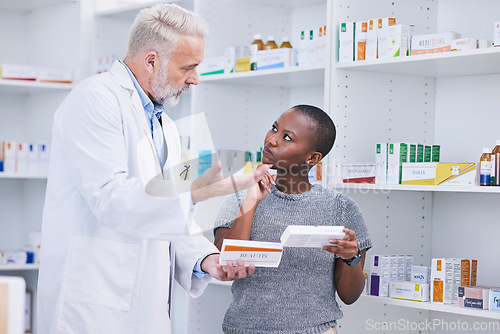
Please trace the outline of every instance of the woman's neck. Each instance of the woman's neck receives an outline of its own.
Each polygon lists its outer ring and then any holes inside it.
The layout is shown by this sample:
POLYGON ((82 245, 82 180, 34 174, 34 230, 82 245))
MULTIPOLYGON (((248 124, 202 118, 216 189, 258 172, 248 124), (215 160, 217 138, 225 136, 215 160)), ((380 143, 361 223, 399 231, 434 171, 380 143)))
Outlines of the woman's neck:
POLYGON ((278 170, 277 176, 275 181, 277 189, 284 193, 291 194, 297 194, 304 193, 310 190, 313 186, 309 183, 309 179, 307 173, 305 176, 301 174, 297 175, 292 175, 289 173, 283 173, 278 170))

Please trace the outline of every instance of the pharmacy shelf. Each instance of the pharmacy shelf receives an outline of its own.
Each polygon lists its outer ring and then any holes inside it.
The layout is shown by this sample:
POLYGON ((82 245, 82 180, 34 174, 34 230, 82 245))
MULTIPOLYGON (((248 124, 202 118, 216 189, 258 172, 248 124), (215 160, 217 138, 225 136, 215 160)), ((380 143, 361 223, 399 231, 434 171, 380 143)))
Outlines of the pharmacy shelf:
POLYGON ((405 57, 359 61, 346 63, 338 63, 334 66, 338 69, 343 69, 394 74, 418 76, 421 77, 445 77, 500 74, 500 48, 489 47, 491 48, 468 50, 452 52, 418 55, 405 57))
POLYGON ((385 184, 350 183, 335 183, 329 188, 336 190, 350 189, 362 191, 386 192, 395 191, 414 191, 437 192, 448 192, 471 193, 500 193, 500 187, 491 187, 469 186, 441 185, 437 186, 431 185, 407 185, 385 184))
POLYGON ((12 80, 0 79, 0 93, 17 94, 24 94, 44 92, 51 91, 68 91, 73 88, 73 84, 51 83, 43 83, 31 81, 16 80, 12 80))
POLYGON ((47 179, 47 175, 38 175, 26 174, 10 173, 0 172, 0 179, 47 179))
POLYGON ((21 1, 2 1, 0 4, 0 10, 26 11, 57 5, 67 3, 75 3, 79 0, 23 0, 21 1))
POLYGON ((37 270, 39 269, 39 265, 37 264, 7 264, 3 265, 0 265, 0 272, 5 271, 10 271, 29 270, 37 270))
POLYGON ((294 87, 305 86, 324 85, 325 68, 324 65, 313 65, 311 66, 304 66, 263 70, 239 72, 235 73, 200 76, 200 82, 210 82, 230 84, 255 85, 263 86, 284 87, 294 87))
POLYGON ((422 302, 412 301, 406 300, 394 299, 387 297, 382 297, 366 295, 361 295, 360 300, 367 302, 382 303, 388 305, 393 305, 403 307, 433 311, 472 316, 493 319, 500 320, 500 312, 495 312, 487 310, 478 309, 461 307, 457 305, 445 304, 440 304, 428 302, 422 302))
MULTIPOLYGON (((143 8, 150 7, 156 4, 161 3, 177 3, 181 6, 185 8, 189 8, 186 3, 186 1, 178 0, 158 0, 156 1, 118 1, 118 3, 109 2, 111 4, 107 7, 96 8, 95 15, 98 17, 104 17, 121 19, 126 20, 134 19, 137 13, 143 8)), ((107 1, 100 0, 100 2, 107 5, 107 1)))

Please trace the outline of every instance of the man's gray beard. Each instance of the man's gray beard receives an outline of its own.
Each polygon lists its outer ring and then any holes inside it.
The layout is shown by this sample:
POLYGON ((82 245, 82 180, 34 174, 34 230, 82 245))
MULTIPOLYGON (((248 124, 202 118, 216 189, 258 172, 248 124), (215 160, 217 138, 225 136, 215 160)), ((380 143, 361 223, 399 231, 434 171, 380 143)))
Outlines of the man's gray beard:
POLYGON ((172 107, 178 104, 180 99, 179 91, 185 91, 189 90, 189 85, 185 86, 179 90, 172 87, 169 82, 167 76, 167 69, 165 65, 160 71, 157 76, 153 81, 153 97, 156 101, 155 102, 163 105, 168 107, 172 107))

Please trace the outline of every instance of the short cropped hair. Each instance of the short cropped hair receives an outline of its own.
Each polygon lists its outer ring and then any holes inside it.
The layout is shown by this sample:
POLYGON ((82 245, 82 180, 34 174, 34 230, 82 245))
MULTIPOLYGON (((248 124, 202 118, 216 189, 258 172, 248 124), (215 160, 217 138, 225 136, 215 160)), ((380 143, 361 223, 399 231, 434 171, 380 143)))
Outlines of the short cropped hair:
POLYGON ((336 138, 336 129, 334 123, 330 117, 321 109, 317 107, 309 105, 297 105, 291 108, 300 112, 307 117, 314 123, 315 127, 315 131, 313 135, 315 139, 313 144, 316 150, 322 154, 322 157, 324 157, 329 153, 333 146, 336 138))
POLYGON ((129 33, 127 57, 133 59, 142 52, 155 51, 169 58, 174 50, 180 36, 185 35, 204 37, 208 34, 208 28, 206 22, 198 15, 175 4, 158 4, 151 7, 142 9, 137 15, 129 33))

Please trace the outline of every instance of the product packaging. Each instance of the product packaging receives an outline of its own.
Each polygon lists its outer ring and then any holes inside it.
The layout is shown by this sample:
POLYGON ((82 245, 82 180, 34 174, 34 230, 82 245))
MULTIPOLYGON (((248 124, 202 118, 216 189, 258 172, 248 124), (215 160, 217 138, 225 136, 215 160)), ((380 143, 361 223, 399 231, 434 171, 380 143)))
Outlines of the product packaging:
POLYGON ((276 49, 259 51, 257 53, 257 69, 262 70, 276 68, 281 68, 295 66, 296 62, 296 50, 288 48, 280 48, 276 49))
POLYGON ((21 65, 5 64, 1 64, 1 78, 4 79, 17 80, 32 81, 36 81, 37 77, 37 69, 35 66, 21 65))
POLYGON ((500 289, 490 289, 489 294, 489 310, 491 311, 500 312, 500 289))
POLYGON ((424 162, 422 163, 403 163, 402 172, 402 184, 425 185, 475 185, 476 169, 476 163, 448 163, 424 162))
POLYGON ((471 261, 468 259, 456 259, 452 259, 453 263, 453 269, 454 273, 453 280, 453 303, 458 303, 458 288, 461 286, 470 286, 471 265, 471 261))
MULTIPOLYGON (((200 76, 219 74, 229 73, 233 71, 230 58, 225 56, 226 57, 221 57, 205 58, 199 65, 197 69, 200 76)), ((228 49, 226 47, 226 55, 228 49)))
POLYGON ((431 152, 431 162, 440 162, 440 145, 432 145, 431 152))
POLYGON ((494 39, 493 43, 494 47, 499 47, 500 45, 500 21, 496 21, 495 23, 494 21, 494 39))
MULTIPOLYGON (((389 51, 389 45, 392 44, 389 40, 389 28, 397 23, 395 18, 378 18, 377 21, 377 38, 378 58, 387 58, 392 57, 389 51)), ((404 37, 407 38, 407 35, 404 37)), ((395 33, 396 31, 392 32, 395 33)))
POLYGON ((309 64, 316 64, 317 62, 317 58, 318 38, 317 33, 315 30, 311 29, 310 31, 309 29, 309 39, 307 40, 309 64))
POLYGON ((389 256, 377 255, 373 255, 372 258, 370 273, 371 271, 370 280, 370 295, 376 296, 387 297, 389 296, 389 278, 390 272, 389 261, 389 256))
POLYGON ((453 287, 453 262, 449 259, 436 258, 432 259, 431 274, 431 286, 430 290, 431 294, 431 302, 435 303, 446 304, 452 303, 453 287))
POLYGON ((375 184, 383 184, 387 183, 387 156, 388 152, 387 148, 388 144, 386 143, 376 143, 375 166, 375 184))
POLYGON ((477 49, 478 47, 478 40, 475 38, 461 38, 459 39, 455 39, 451 41, 451 50, 449 51, 461 51, 466 50, 477 49))
POLYGON ((417 55, 421 54, 434 53, 449 52, 451 49, 451 40, 458 39, 462 36, 460 34, 452 31, 449 32, 439 33, 433 34, 417 35, 413 35, 411 44, 412 46, 411 55, 417 55))
POLYGON ((221 265, 225 265, 232 260, 235 265, 238 259, 242 259, 246 266, 253 264, 257 267, 278 267, 281 260, 283 249, 281 243, 262 242, 243 240, 224 239, 221 250, 219 261, 221 265))
POLYGON ((330 246, 330 239, 341 239, 346 235, 343 231, 344 226, 320 226, 298 225, 289 225, 282 234, 280 240, 283 247, 311 247, 320 248, 323 246, 330 246))
POLYGON ((16 142, 12 141, 6 141, 4 142, 3 143, 3 152, 4 162, 3 171, 6 173, 16 173, 17 169, 16 164, 16 142))
POLYGON ((344 22, 340 23, 339 32, 339 62, 350 62, 354 61, 354 22, 344 22))
POLYGON ((407 144, 403 143, 388 143, 388 160, 387 183, 390 184, 401 184, 402 176, 402 168, 403 164, 407 162, 407 144))
POLYGON ((379 58, 403 57, 407 56, 409 45, 408 37, 409 37, 409 25, 393 25, 388 27, 388 33, 386 45, 386 50, 385 54, 381 54, 379 50, 379 58))
POLYGON ((424 162, 431 162, 432 160, 432 146, 428 145, 424 145, 424 162))
POLYGON ((412 266, 411 269, 411 277, 410 281, 412 282, 419 283, 425 283, 429 284, 431 279, 431 269, 430 267, 420 266, 412 266))
POLYGON ((458 306, 465 307, 481 309, 489 309, 490 305, 490 290, 499 288, 498 287, 488 286, 460 286, 458 292, 458 306))
POLYGON ((306 33, 305 31, 301 31, 298 48, 297 58, 298 66, 302 66, 309 65, 308 45, 306 37, 306 33))
POLYGON ((361 60, 365 60, 366 54, 367 30, 368 32, 368 22, 364 22, 358 21, 360 22, 355 22, 355 59, 356 61, 361 60))
POLYGON ((343 164, 342 167, 343 183, 375 183, 376 173, 376 163, 357 163, 355 164, 343 164))
POLYGON ((378 58, 378 51, 377 34, 377 30, 378 24, 376 19, 372 19, 368 21, 367 41, 366 44, 366 60, 373 60, 378 58))
MULTIPOLYGON (((319 32, 317 42, 317 63, 320 64, 324 64, 326 59, 326 55, 327 37, 326 25, 319 27, 319 32)), ((291 66, 296 66, 296 64, 295 64, 291 66)))
POLYGON ((420 283, 401 281, 396 282, 391 282, 389 285, 389 295, 391 298, 398 299, 408 300, 421 302, 425 302, 429 301, 429 284, 424 283, 420 283))
POLYGON ((16 171, 18 174, 22 174, 26 175, 29 171, 28 166, 29 160, 28 162, 28 157, 29 147, 28 143, 20 142, 19 142, 15 145, 16 149, 17 167, 16 171))
POLYGON ((72 69, 68 68, 50 67, 37 67, 37 78, 38 82, 59 83, 64 83, 69 84, 73 82, 73 73, 72 69))

